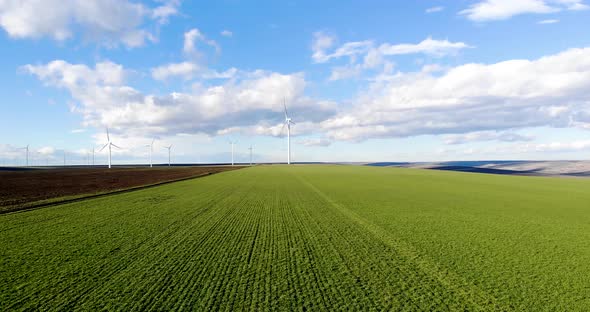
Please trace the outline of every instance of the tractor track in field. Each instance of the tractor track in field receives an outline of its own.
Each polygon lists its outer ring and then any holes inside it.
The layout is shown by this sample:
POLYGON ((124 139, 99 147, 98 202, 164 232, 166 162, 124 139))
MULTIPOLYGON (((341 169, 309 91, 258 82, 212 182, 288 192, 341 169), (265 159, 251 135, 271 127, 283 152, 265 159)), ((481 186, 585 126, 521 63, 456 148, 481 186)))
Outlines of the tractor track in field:
MULTIPOLYGON (((334 311, 338 310, 459 311, 522 310, 532 306, 537 310, 581 310, 589 292, 584 287, 590 253, 584 258, 583 239, 570 244, 570 240, 553 238, 570 238, 573 234, 557 228, 539 237, 545 218, 527 220, 505 217, 513 208, 496 205, 470 212, 488 193, 472 192, 461 196, 470 205, 457 209, 455 188, 441 189, 440 181, 420 179, 408 184, 406 171, 394 175, 371 168, 325 167, 323 172, 311 167, 253 167, 230 173, 111 196, 106 196, 23 214, 0 214, 0 237, 5 242, 0 252, 0 310, 115 310, 138 311, 171 310, 267 311, 288 310, 334 311), (439 197, 425 198, 414 186, 424 182, 439 197), (472 226, 471 214, 482 216, 479 224, 472 226), (515 257, 522 252, 530 253, 519 263, 515 257), (569 270, 557 270, 561 264, 554 259, 567 263, 569 270), (350 180, 344 179, 344 170, 350 170, 350 180), (518 251, 503 253, 507 247, 518 251), (474 240, 472 232, 481 236, 474 240)), ((528 215, 537 214, 540 201, 523 191, 518 206, 535 204, 528 215)), ((482 190, 488 191, 495 180, 501 189, 506 189, 502 178, 485 176, 482 190)), ((571 220, 584 219, 588 207, 580 204, 571 220)), ((471 176, 459 175, 463 184, 472 185, 471 176)), ((573 223, 582 231, 587 227, 584 222, 573 223)), ((449 173, 433 173, 439 178, 449 173)), ((536 197, 547 191, 541 188, 536 197)))
POLYGON ((510 310, 505 307, 501 307, 494 297, 481 290, 476 286, 467 282, 457 275, 447 270, 443 270, 434 263, 426 259, 410 246, 392 237, 389 233, 378 226, 365 220, 354 212, 344 207, 335 201, 307 180, 299 176, 293 176, 309 188, 342 214, 355 222, 395 250, 408 259, 417 264, 426 275, 434 278, 454 293, 462 297, 467 302, 471 302, 478 310, 485 311, 493 310, 500 311, 505 311, 510 310))

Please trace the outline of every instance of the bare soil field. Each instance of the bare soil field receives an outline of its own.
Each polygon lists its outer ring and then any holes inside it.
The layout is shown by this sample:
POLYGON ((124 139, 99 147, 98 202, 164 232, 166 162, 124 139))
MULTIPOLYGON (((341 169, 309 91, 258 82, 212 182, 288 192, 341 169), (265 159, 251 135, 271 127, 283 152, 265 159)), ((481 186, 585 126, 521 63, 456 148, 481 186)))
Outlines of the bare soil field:
POLYGON ((4 213, 24 209, 59 198, 74 198, 86 195, 98 194, 172 181, 207 175, 224 171, 237 169, 241 167, 219 166, 204 167, 198 166, 196 167, 173 167, 137 168, 115 168, 111 169, 101 168, 88 169, 84 168, 46 169, 14 171, 0 171, 0 213, 4 213))

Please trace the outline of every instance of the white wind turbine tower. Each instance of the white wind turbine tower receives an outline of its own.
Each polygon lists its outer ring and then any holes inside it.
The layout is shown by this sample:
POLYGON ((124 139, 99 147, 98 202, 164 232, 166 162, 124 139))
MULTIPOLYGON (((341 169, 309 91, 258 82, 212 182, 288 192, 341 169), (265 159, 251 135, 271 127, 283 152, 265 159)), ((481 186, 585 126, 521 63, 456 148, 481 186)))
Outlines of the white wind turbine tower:
POLYGON ((27 165, 24 165, 28 167, 29 163, 29 144, 25 147, 19 148, 21 149, 25 149, 26 151, 26 162, 25 164, 27 165))
POLYGON ((149 157, 150 163, 150 167, 153 167, 152 156, 153 152, 153 148, 155 140, 155 138, 154 138, 151 143, 152 144, 146 145, 145 146, 145 147, 149 147, 150 149, 149 157))
POLYGON ((287 154, 287 164, 291 164, 291 157, 290 146, 291 148, 290 141, 290 131, 292 123, 293 125, 295 124, 291 119, 288 114, 286 104, 284 99, 284 105, 285 123, 283 124, 283 128, 284 128, 286 124, 287 128, 287 143, 288 147, 287 154))
POLYGON ((249 148, 248 147, 250 154, 250 166, 252 166, 252 154, 253 148, 251 144, 249 148))
POLYGON ((171 149, 172 145, 168 145, 170 146, 164 146, 163 148, 169 149, 168 150, 168 165, 170 168, 171 164, 171 156, 170 158, 171 153, 171 149))
POLYGON ((235 141, 231 141, 230 139, 229 143, 231 146, 231 165, 234 166, 234 147, 237 142, 235 141))
POLYGON ((113 146, 118 149, 122 149, 121 148, 114 144, 111 140, 109 134, 108 127, 106 130, 108 142, 99 150, 99 152, 101 151, 108 146, 108 153, 109 151, 108 158, 108 168, 110 169, 112 165, 111 151, 111 147, 113 146))

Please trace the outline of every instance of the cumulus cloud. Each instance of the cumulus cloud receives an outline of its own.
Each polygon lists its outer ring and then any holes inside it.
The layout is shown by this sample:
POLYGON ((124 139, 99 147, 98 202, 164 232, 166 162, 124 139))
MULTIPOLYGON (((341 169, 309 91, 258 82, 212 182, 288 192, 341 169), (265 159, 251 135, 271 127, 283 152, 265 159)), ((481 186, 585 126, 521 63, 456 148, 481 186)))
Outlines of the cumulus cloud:
POLYGON ((72 64, 59 60, 42 65, 25 65, 23 70, 36 76, 46 84, 68 90, 76 104, 74 111, 84 116, 84 126, 104 127, 108 126, 115 131, 125 130, 126 135, 169 135, 181 133, 191 134, 200 133, 215 135, 219 132, 234 127, 246 128, 260 125, 264 128, 281 123, 282 117, 282 105, 284 98, 297 116, 297 121, 317 123, 335 113, 334 103, 314 100, 303 95, 306 84, 303 73, 283 74, 264 71, 247 72, 235 79, 220 84, 197 88, 193 92, 185 93, 174 92, 166 95, 146 94, 125 84, 125 70, 122 66, 109 62, 97 63, 94 68, 79 64, 72 64))
POLYGON ((524 14, 544 14, 557 12, 565 10, 584 10, 590 8, 581 0, 484 0, 471 5, 469 8, 459 12, 460 15, 464 15, 470 20, 479 22, 509 19, 514 16, 524 14))
POLYGON ((590 86, 590 48, 571 50, 534 60, 512 60, 491 64, 467 64, 451 68, 441 75, 433 75, 427 72, 401 73, 389 76, 375 82, 353 101, 353 107, 323 122, 322 127, 331 139, 359 141, 369 138, 390 137, 404 137, 425 134, 448 134, 492 130, 496 131, 541 126, 566 127, 570 126, 587 127, 590 122, 589 113, 590 96, 586 91, 590 86))
POLYGON ((171 16, 177 13, 178 1, 167 1, 162 5, 152 9, 142 4, 126 0, 10 0, 0 1, 0 26, 13 38, 33 38, 50 37, 60 42, 73 37, 79 33, 86 40, 109 46, 122 44, 128 47, 135 47, 143 45, 147 41, 156 41, 155 36, 146 29, 146 24, 153 19, 163 23, 171 16))

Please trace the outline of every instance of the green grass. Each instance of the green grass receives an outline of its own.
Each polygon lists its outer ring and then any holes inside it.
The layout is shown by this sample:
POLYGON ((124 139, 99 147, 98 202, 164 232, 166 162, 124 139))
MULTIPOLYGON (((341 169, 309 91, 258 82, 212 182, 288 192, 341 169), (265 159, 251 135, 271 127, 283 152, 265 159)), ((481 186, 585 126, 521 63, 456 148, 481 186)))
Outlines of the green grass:
POLYGON ((0 216, 0 310, 42 309, 83 310, 172 310, 176 309, 263 310, 509 310, 588 310, 590 302, 590 180, 501 176, 405 169, 337 166, 269 166, 244 169, 138 191, 43 209, 0 216))

